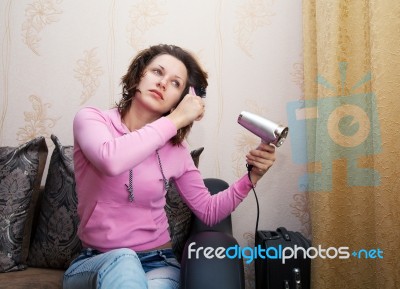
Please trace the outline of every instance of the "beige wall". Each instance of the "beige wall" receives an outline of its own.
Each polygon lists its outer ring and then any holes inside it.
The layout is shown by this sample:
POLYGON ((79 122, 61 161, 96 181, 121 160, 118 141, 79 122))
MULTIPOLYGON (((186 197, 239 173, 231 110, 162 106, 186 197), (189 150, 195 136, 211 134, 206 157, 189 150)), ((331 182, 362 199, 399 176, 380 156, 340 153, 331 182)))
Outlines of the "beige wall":
MULTIPOLYGON (((242 110, 252 111, 277 122, 288 124, 286 104, 303 98, 303 78, 301 0, 237 0, 233 1, 195 0, 187 1, 179 0, 103 1, 22 0, 16 1, 2 0, 0 4, 1 22, 1 70, 0 145, 13 145, 24 142, 34 136, 56 134, 64 144, 72 144, 72 120, 75 113, 81 106, 92 105, 108 109, 120 96, 120 78, 126 70, 128 63, 138 50, 153 44, 164 43, 179 45, 192 51, 200 58, 210 76, 206 102, 207 110, 205 118, 194 126, 189 141, 192 148, 205 147, 200 163, 200 168, 205 177, 220 177, 230 182, 245 172, 244 154, 260 141, 237 123, 237 117, 242 110)), ((292 162, 290 139, 278 151, 275 165, 257 187, 261 210, 259 228, 270 229, 283 226, 309 234, 307 202, 305 195, 299 191, 297 181, 307 168, 292 162)), ((253 245, 256 214, 254 197, 251 193, 234 214, 234 233, 242 246, 253 245)), ((247 284, 251 289, 254 284, 252 266, 246 266, 247 284)))

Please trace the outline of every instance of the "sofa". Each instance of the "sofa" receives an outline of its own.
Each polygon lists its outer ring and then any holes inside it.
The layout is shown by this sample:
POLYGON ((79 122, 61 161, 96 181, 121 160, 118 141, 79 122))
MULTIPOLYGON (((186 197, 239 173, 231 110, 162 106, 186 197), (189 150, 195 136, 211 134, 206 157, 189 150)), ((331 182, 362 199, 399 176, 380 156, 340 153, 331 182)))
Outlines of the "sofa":
MULTIPOLYGON (((76 233, 79 222, 76 209, 77 203, 72 157, 73 153, 73 145, 63 145, 56 136, 52 134, 51 138, 53 151, 50 158, 48 154, 49 148, 44 137, 37 137, 17 147, 0 147, 0 289, 55 289, 62 288, 63 273, 82 248, 76 233), (47 174, 44 173, 48 161, 47 174)), ((208 227, 197 220, 180 198, 173 184, 167 193, 165 208, 168 218, 173 249, 182 266, 181 275, 181 288, 231 288, 244 288, 243 264, 241 260, 212 260, 208 259, 188 260, 185 255, 188 243, 194 241, 216 247, 237 245, 236 241, 232 236, 232 230, 230 216, 214 227, 208 227), (201 278, 213 273, 218 266, 221 270, 221 274, 217 274, 210 287, 205 282, 211 278, 201 278)), ((213 194, 228 186, 224 181, 216 179, 206 179, 205 183, 213 194)), ((194 161, 197 166, 203 147, 191 152, 194 161)))

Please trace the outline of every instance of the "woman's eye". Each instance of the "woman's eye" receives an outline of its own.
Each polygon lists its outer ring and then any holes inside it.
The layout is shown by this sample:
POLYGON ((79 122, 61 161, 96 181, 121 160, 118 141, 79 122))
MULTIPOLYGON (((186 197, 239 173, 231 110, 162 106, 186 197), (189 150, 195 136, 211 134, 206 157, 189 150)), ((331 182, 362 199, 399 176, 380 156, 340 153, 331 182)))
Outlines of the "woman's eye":
POLYGON ((172 85, 178 88, 180 87, 180 82, 175 80, 173 82, 172 80, 172 85))
POLYGON ((160 69, 156 68, 157 69, 153 69, 153 73, 157 75, 161 75, 162 73, 160 69))

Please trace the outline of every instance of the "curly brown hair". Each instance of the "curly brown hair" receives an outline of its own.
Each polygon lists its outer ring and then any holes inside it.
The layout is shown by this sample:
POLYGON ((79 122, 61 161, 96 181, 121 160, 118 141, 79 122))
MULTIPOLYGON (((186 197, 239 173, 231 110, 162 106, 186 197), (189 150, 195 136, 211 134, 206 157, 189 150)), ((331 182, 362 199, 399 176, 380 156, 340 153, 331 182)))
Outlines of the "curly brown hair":
MULTIPOLYGON (((177 46, 173 45, 159 44, 150 47, 139 52, 130 64, 127 73, 122 78, 122 98, 117 104, 118 111, 123 119, 130 107, 138 85, 145 72, 145 69, 155 57, 165 54, 171 55, 181 61, 186 67, 188 75, 188 79, 182 94, 178 102, 178 105, 188 92, 190 86, 197 88, 204 92, 209 83, 207 82, 208 74, 201 67, 199 63, 191 53, 177 46)), ((193 123, 180 129, 179 129, 177 133, 170 141, 175 145, 179 145, 187 136, 191 128, 193 123)))

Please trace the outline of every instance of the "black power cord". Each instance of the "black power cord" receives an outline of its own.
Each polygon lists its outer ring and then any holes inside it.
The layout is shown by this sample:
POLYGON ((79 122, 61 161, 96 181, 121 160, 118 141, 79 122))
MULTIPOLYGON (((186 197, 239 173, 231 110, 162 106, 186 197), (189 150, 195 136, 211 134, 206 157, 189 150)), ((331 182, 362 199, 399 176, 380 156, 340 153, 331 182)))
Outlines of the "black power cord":
POLYGON ((257 209, 256 222, 255 232, 256 234, 258 230, 259 218, 259 204, 257 195, 255 190, 255 186, 251 178, 250 172, 251 172, 253 166, 248 164, 246 164, 246 165, 248 172, 248 177, 250 181, 252 184, 252 190, 254 194, 256 202, 257 209))

